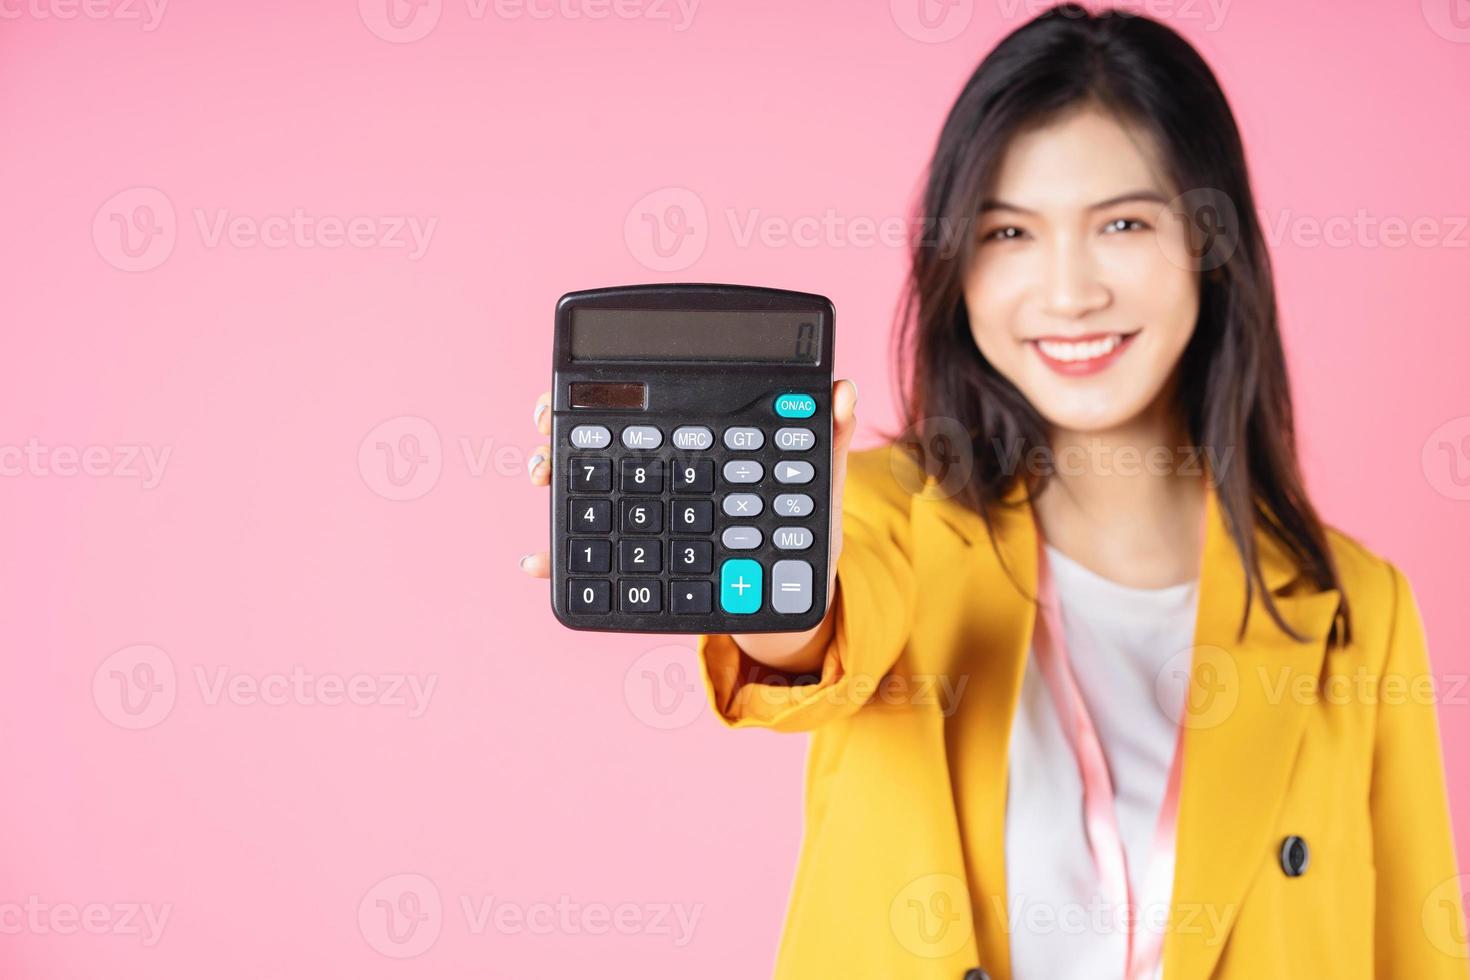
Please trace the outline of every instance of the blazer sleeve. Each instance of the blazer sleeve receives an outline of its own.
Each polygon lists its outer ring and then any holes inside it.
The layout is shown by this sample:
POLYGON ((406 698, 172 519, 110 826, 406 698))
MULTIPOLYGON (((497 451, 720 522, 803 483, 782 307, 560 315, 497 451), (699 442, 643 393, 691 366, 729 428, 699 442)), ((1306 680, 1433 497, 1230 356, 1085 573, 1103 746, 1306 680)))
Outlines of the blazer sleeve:
POLYGON ((899 449, 886 446, 850 453, 842 506, 843 542, 836 564, 836 582, 833 600, 834 634, 825 651, 816 683, 793 683, 791 678, 763 667, 743 652, 728 634, 705 634, 698 637, 697 650, 710 703, 724 724, 733 728, 761 727, 784 732, 808 731, 856 711, 870 700, 899 657, 910 635, 917 598, 909 532, 909 494, 895 471, 910 464, 899 449))
POLYGON ((1435 699, 1408 695, 1421 689, 1430 671, 1421 615, 1412 589, 1404 575, 1390 563, 1393 617, 1380 685, 1370 799, 1376 872, 1375 976, 1397 980, 1463 980, 1470 975, 1470 961, 1466 960, 1465 923, 1462 892, 1468 881, 1459 877, 1450 822, 1435 699))

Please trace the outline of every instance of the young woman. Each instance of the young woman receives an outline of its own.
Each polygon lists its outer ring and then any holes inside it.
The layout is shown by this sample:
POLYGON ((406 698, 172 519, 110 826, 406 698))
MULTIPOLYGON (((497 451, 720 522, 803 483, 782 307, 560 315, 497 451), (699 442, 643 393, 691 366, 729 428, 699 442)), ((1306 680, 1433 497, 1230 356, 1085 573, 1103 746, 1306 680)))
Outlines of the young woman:
MULTIPOLYGON (((1466 978, 1461 904, 1423 632, 1413 591, 1398 568, 1320 520, 1302 486, 1272 280, 1236 124, 1215 77, 1184 39, 1148 18, 1100 14, 1072 5, 1052 9, 1006 37, 977 69, 950 112, 931 162, 922 212, 933 227, 916 247, 901 332, 907 433, 883 447, 850 453, 856 391, 846 380, 833 388, 837 496, 828 617, 810 633, 700 636, 698 651, 712 703, 727 725, 811 732, 805 837, 775 972, 782 978, 1189 978, 1466 978)), ((549 483, 546 448, 531 465, 533 483, 549 483)), ((543 552, 522 560, 530 575, 548 574, 543 552)), ((545 395, 536 422, 550 432, 545 395)))

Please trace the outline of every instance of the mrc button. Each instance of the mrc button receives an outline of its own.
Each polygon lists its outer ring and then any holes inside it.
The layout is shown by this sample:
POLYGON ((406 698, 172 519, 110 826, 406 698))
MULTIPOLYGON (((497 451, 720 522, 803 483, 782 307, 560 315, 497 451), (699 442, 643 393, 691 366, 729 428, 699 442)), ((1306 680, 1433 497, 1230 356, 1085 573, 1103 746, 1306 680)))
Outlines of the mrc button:
POLYGON ((816 410, 816 401, 810 395, 799 393, 788 393, 777 396, 773 405, 776 414, 782 418, 795 419, 803 419, 812 417, 816 410))

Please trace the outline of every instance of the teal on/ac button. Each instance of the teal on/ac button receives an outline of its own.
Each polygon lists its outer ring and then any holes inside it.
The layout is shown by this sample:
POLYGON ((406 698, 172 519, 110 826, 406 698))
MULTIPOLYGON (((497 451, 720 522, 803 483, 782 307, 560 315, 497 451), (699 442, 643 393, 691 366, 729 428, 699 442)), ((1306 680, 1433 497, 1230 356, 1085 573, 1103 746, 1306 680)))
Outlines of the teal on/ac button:
POLYGON ((735 614, 748 614, 757 612, 760 608, 762 599, 762 567, 757 561, 750 559, 728 559, 721 564, 721 607, 725 612, 735 614))
POLYGON ((810 395, 798 393, 788 393, 777 396, 774 406, 777 415, 783 418, 794 419, 803 419, 812 417, 815 413, 816 407, 815 399, 810 395))

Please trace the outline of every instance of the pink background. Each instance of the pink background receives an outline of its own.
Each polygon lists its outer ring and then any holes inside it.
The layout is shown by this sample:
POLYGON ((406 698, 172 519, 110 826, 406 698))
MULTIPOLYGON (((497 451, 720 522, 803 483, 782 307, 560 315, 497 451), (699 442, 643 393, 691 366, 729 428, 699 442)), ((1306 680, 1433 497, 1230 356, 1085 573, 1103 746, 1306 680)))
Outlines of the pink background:
MULTIPOLYGON (((913 1, 702 0, 686 24, 674 4, 622 0, 637 17, 573 17, 583 6, 439 0, 387 20, 385 2, 169 4, 155 23, 144 6, 13 0, 0 23, 5 371, 0 400, 0 595, 4 673, 0 691, 0 902, 46 906, 19 927, 0 921, 0 975, 29 977, 518 976, 758 977, 770 971, 798 842, 803 738, 722 731, 702 702, 688 638, 573 634, 554 623, 544 586, 517 571, 516 556, 545 545, 546 495, 525 482, 533 398, 548 385, 552 303, 572 288, 660 279, 749 282, 828 293, 839 308, 838 372, 860 382, 864 445, 895 419, 886 348, 905 254, 862 225, 903 219, 945 110, 983 52, 1039 7, 960 0, 927 29, 913 1), (249 228, 297 209, 328 226, 270 247, 251 240, 249 228), (534 916, 536 902, 563 903, 551 930, 465 915, 488 900, 534 916), (265 704, 248 686, 298 671, 313 683, 265 704), (393 246, 393 222, 411 216, 430 232, 425 250, 393 246), (407 675, 434 688, 422 713, 391 687, 407 675), (122 908, 129 902, 169 912, 160 939, 122 908), (385 937, 381 898, 419 928, 385 937), (674 909, 699 913, 690 942, 679 935, 674 909), (355 684, 365 703, 319 704, 355 684), (750 217, 775 219, 765 235, 742 237, 750 217), (598 906, 626 917, 599 936, 598 906), (67 917, 92 904, 96 935, 67 917), (167 464, 150 480, 143 448, 167 464), (661 252, 643 216, 664 222, 661 252)), ((1200 45, 1237 105, 1273 247, 1310 484, 1327 519, 1406 569, 1419 597, 1438 674, 1463 682, 1470 665, 1464 553, 1470 541, 1470 237, 1464 166, 1470 154, 1470 31, 1445 3, 1158 3, 1148 6, 1200 45), (1371 221, 1422 219, 1418 241, 1392 245, 1365 230, 1325 245, 1312 224, 1362 213, 1371 221)), ((1458 701, 1440 706, 1460 852, 1470 853, 1470 689, 1450 686, 1458 701)))

